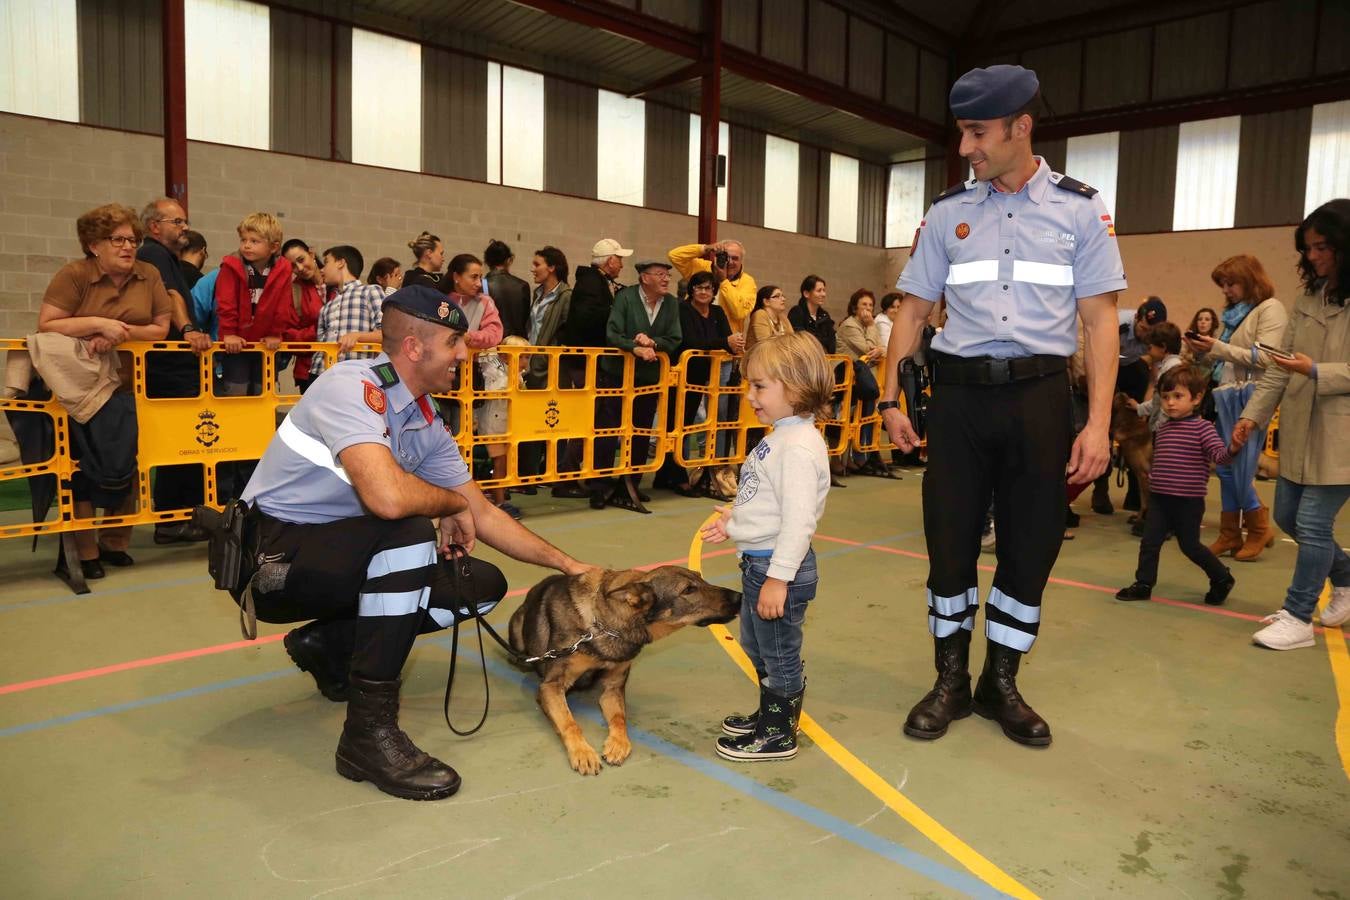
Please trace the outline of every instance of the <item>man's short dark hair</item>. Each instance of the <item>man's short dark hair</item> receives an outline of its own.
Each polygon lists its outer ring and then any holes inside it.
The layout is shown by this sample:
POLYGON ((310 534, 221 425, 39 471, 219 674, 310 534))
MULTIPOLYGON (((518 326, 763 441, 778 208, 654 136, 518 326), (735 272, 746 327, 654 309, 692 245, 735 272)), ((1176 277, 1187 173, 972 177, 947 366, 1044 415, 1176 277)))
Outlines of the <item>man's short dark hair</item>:
POLYGON ((494 238, 489 243, 484 252, 484 260, 489 267, 496 268, 506 265, 513 256, 511 248, 505 243, 494 238))
POLYGON ((359 279, 364 269, 364 260, 359 250, 349 245, 339 245, 324 251, 324 257, 331 257, 336 260, 340 260, 345 263, 348 271, 353 277, 359 279))
POLYGON ((1177 325, 1171 322, 1164 321, 1150 327, 1147 336, 1147 343, 1151 346, 1161 346, 1170 354, 1179 354, 1181 350, 1181 333, 1177 325))
POLYGON ((1021 108, 1009 115, 1004 117, 1005 133, 1010 133, 1013 123, 1022 116, 1030 116, 1032 124, 1031 134, 1045 113, 1045 105, 1039 90, 1021 108))
POLYGON ((1160 377, 1157 390, 1161 393, 1183 387, 1187 389, 1192 396, 1200 396, 1209 388, 1210 370, 1198 366, 1180 365, 1168 370, 1160 377))
POLYGON ((286 256, 292 249, 300 248, 308 253, 312 252, 308 244, 304 241, 298 238, 293 238, 283 242, 280 252, 282 256, 286 256))
POLYGON ((200 232, 191 229, 183 231, 185 242, 179 253, 202 252, 207 250, 207 244, 205 238, 200 232))

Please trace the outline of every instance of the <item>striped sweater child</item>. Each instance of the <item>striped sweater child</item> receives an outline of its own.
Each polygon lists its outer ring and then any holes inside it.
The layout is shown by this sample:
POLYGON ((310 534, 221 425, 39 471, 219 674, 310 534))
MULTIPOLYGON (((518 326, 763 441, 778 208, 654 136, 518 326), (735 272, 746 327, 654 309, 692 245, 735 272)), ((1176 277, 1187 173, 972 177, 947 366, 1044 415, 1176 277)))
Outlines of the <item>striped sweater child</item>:
POLYGON ((1158 427, 1155 435, 1153 459, 1150 472, 1150 490, 1155 493, 1183 497, 1206 497, 1211 463, 1221 465, 1230 463, 1232 458, 1213 423, 1196 415, 1180 419, 1166 419, 1158 427))

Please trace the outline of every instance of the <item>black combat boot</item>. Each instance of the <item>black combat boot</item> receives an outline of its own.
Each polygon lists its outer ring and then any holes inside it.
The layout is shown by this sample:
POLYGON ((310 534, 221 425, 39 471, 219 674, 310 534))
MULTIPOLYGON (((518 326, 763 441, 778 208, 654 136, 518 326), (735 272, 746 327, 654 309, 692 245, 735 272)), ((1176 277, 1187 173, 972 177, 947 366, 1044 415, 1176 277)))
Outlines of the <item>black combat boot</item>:
POLYGON ((351 646, 336 638, 333 630, 343 627, 342 623, 332 624, 321 623, 316 621, 289 632, 283 641, 287 654, 300 670, 312 675, 321 694, 333 702, 347 702, 349 698, 348 672, 352 650, 351 646))
POLYGON ((398 726, 400 680, 373 681, 353 676, 350 680, 350 696, 346 721, 336 752, 336 768, 339 774, 354 781, 369 781, 381 791, 400 798, 416 800, 439 800, 454 794, 462 781, 453 769, 420 750, 398 726))
POLYGON ((760 694, 760 705, 754 731, 744 735, 722 737, 717 740, 716 752, 723 758, 735 761, 785 760, 795 757, 797 750, 797 732, 805 689, 789 695, 778 695, 762 684, 760 694))
POLYGON ((1016 742, 1030 746, 1047 746, 1052 742, 1049 725, 1021 697, 1015 681, 1022 653, 990 640, 987 644, 987 654, 984 667, 973 696, 973 710, 983 717, 997 721, 1007 737, 1016 742))
POLYGON ((951 722, 969 716, 972 710, 968 662, 971 631, 959 627, 953 635, 934 639, 935 666, 938 676, 933 687, 910 711, 903 730, 909 736, 925 740, 934 740, 945 735, 951 722))

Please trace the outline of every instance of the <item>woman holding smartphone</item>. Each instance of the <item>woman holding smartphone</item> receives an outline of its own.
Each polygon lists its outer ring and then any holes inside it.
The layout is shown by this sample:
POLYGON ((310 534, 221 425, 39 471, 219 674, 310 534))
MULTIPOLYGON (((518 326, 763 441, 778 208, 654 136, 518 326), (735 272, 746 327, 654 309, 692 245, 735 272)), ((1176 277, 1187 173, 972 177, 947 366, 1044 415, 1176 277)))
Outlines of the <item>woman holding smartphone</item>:
POLYGON ((1299 545, 1293 576, 1282 609, 1263 620, 1268 625, 1252 636, 1256 644, 1281 651, 1314 645, 1311 619, 1326 580, 1332 581, 1331 599, 1320 615, 1323 626, 1336 627, 1350 620, 1350 559, 1333 534, 1337 513, 1350 497, 1350 459, 1344 451, 1350 429, 1350 294, 1350 199, 1335 199, 1314 210, 1298 228, 1295 238, 1304 293, 1296 299, 1281 350, 1261 379, 1234 430, 1232 446, 1239 449, 1259 434, 1279 406, 1281 419, 1281 469, 1275 492, 1275 520, 1299 545))
MULTIPOLYGON (((1219 314, 1222 330, 1219 337, 1188 333, 1185 338, 1187 347, 1207 364, 1211 364, 1217 427, 1223 440, 1230 441, 1238 418, 1271 360, 1254 347, 1258 342, 1280 346, 1289 317, 1283 304, 1274 297, 1274 287, 1259 260, 1246 254, 1227 258, 1212 271, 1211 278, 1224 294, 1226 308, 1219 314)), ((1254 486, 1258 458, 1265 444, 1265 429, 1230 465, 1217 466, 1222 504, 1220 538, 1209 549, 1219 557, 1231 552, 1238 561, 1254 561, 1275 539, 1267 508, 1261 503, 1254 486)))

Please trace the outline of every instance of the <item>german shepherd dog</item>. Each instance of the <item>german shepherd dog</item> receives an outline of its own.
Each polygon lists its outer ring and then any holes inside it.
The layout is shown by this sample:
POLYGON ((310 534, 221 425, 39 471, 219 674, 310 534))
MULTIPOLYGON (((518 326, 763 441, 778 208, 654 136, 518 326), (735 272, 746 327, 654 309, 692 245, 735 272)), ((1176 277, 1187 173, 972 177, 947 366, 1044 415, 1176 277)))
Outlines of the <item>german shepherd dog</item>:
POLYGON ((602 756, 609 765, 621 765, 633 749, 627 734, 625 688, 633 661, 644 646, 687 626, 730 622, 740 610, 741 593, 711 585, 690 569, 664 565, 653 570, 595 570, 578 576, 553 575, 534 586, 508 623, 510 647, 527 657, 539 657, 551 651, 576 651, 531 663, 541 682, 536 699, 561 738, 573 769, 586 776, 600 773, 602 756), (584 737, 568 706, 566 695, 573 687, 588 687, 597 679, 602 687, 598 703, 610 731, 599 756, 584 737), (590 634, 592 639, 576 644, 590 634))
POLYGON ((1153 444, 1147 418, 1139 415, 1128 404, 1128 394, 1117 393, 1113 402, 1111 420, 1111 436, 1117 443, 1125 463, 1139 481, 1140 509, 1138 513, 1136 532, 1142 534, 1142 524, 1145 519, 1148 507, 1149 479, 1153 454, 1153 444))

